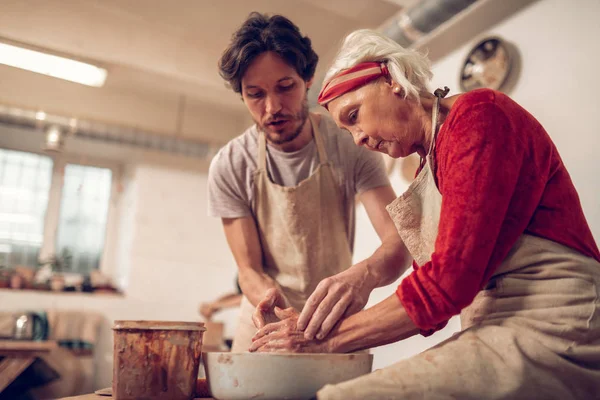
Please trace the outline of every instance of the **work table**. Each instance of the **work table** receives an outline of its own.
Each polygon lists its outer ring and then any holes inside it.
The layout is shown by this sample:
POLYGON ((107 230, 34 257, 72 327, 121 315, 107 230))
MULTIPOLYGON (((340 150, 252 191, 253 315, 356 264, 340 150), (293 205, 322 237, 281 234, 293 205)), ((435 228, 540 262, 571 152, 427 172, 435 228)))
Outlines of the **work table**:
MULTIPOLYGON (((113 398, 110 396, 105 396, 93 394, 88 394, 84 395, 78 396, 64 398, 61 400, 109 400, 113 398)), ((194 400, 215 400, 212 398, 197 398, 194 400)))

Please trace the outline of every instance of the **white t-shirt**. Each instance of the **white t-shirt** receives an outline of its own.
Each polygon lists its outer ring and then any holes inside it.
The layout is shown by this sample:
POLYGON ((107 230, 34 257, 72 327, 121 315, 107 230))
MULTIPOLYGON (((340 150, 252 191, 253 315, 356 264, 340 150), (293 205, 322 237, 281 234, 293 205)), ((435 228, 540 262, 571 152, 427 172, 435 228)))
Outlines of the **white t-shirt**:
MULTIPOLYGON (((253 215, 252 204, 254 196, 254 184, 253 177, 258 165, 258 128, 254 125, 224 146, 212 160, 209 171, 208 184, 208 211, 211 216, 225 218, 239 218, 253 215)), ((370 189, 390 184, 381 154, 357 146, 349 133, 338 128, 329 117, 322 116, 318 127, 323 137, 328 158, 333 165, 344 207, 344 214, 349 242, 353 246, 355 220, 355 195, 370 189)), ((267 143, 267 169, 272 182, 284 186, 294 186, 311 175, 319 165, 319 158, 314 138, 310 143, 296 152, 282 152, 267 143)))

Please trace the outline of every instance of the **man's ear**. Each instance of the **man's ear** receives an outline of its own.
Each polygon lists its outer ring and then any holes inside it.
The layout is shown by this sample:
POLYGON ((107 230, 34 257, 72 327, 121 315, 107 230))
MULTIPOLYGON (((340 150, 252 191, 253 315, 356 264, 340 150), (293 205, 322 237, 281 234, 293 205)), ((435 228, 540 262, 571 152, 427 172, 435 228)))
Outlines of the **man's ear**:
POLYGON ((311 87, 314 82, 314 76, 312 77, 307 81, 306 80, 306 84, 307 90, 311 88, 311 87))

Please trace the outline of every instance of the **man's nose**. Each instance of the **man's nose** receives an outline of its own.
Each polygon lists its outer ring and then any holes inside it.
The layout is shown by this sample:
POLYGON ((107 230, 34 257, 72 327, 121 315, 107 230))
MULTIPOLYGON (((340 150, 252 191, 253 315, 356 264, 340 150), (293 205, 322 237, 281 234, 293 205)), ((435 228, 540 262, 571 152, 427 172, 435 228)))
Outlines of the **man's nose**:
POLYGON ((281 111, 282 105, 282 103, 278 95, 268 95, 266 98, 266 112, 269 114, 274 115, 281 111))

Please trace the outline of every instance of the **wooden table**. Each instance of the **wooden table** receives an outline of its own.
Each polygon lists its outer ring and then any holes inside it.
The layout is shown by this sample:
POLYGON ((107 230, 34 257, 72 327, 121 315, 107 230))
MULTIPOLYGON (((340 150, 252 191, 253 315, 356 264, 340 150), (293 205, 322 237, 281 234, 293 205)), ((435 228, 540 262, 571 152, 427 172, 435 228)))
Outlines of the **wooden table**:
POLYGON ((57 343, 53 341, 29 341, 7 340, 0 340, 0 357, 3 357, 0 363, 0 394, 25 371, 30 366, 37 361, 45 363, 47 368, 51 369, 58 378, 58 374, 47 364, 45 359, 50 352, 58 347, 57 343))
MULTIPOLYGON (((94 392, 99 394, 89 394, 64 398, 60 400, 108 400, 112 399, 111 395, 112 389, 110 388, 106 388, 101 390, 96 390, 98 391, 94 392)), ((193 400, 215 400, 212 398, 196 398, 193 400)))

